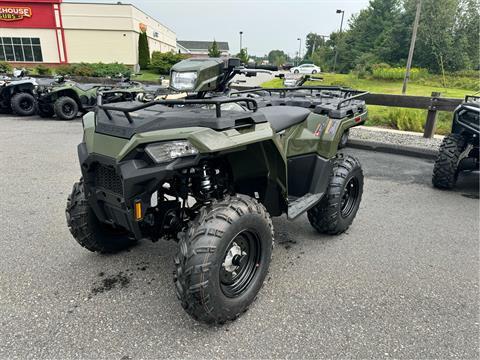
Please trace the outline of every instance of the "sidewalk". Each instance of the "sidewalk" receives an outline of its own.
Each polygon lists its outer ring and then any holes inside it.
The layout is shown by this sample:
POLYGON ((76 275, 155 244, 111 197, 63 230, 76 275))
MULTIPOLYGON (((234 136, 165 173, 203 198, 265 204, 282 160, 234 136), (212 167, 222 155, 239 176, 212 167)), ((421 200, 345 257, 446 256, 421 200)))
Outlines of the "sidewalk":
POLYGON ((358 148, 382 152, 412 156, 430 159, 435 159, 437 155, 439 147, 444 137, 436 134, 433 139, 428 139, 424 138, 422 133, 374 127, 359 126, 350 129, 350 133, 348 147, 358 148))

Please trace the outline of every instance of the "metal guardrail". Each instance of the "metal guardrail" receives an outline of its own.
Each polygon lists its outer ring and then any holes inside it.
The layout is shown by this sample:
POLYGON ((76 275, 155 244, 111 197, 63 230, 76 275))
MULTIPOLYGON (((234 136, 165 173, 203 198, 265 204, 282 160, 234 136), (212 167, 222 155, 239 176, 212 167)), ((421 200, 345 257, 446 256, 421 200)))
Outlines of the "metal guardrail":
MULTIPOLYGON (((424 132, 424 137, 428 138, 432 138, 435 133, 437 116, 438 111, 454 111, 457 106, 464 102, 464 99, 454 98, 443 98, 439 92, 432 92, 431 97, 425 96, 393 95, 389 94, 366 93, 357 98, 362 99, 369 105, 377 105, 382 106, 421 109, 427 110, 427 117, 424 132)), ((249 90, 258 89, 258 87, 235 86, 234 88, 238 90, 249 90)))

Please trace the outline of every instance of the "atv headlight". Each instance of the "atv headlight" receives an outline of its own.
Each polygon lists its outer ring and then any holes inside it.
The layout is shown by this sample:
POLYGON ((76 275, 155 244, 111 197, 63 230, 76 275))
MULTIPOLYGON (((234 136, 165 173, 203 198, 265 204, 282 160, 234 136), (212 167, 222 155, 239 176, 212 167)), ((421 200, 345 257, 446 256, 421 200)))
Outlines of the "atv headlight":
POLYGON ((195 83, 197 79, 197 73, 195 72, 182 72, 172 71, 171 76, 171 84, 170 82, 171 87, 177 90, 187 91, 189 90, 193 90, 195 87, 195 83))
POLYGON ((170 142, 156 143, 148 145, 145 148, 146 153, 157 163, 163 163, 171 161, 177 158, 190 156, 198 154, 198 150, 191 145, 189 141, 172 141, 170 142))

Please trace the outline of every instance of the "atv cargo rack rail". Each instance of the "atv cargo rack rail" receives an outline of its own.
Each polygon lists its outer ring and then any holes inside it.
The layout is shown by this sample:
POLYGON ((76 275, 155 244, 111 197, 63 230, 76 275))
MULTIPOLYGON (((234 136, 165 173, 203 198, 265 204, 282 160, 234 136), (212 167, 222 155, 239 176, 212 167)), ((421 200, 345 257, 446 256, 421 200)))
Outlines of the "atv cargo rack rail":
POLYGON ((157 105, 173 106, 176 105, 215 105, 216 117, 219 118, 222 116, 221 111, 221 104, 245 102, 247 105, 248 109, 254 112, 258 110, 258 105, 255 99, 240 97, 238 98, 208 99, 183 99, 159 100, 132 107, 123 107, 112 105, 106 105, 98 104, 97 108, 104 111, 109 120, 113 120, 110 111, 116 111, 123 112, 129 123, 134 123, 130 113, 151 107, 157 105))
POLYGON ((281 97, 287 97, 287 93, 293 93, 295 92, 308 90, 310 91, 310 95, 315 96, 315 95, 321 97, 321 91, 336 91, 341 93, 341 95, 336 97, 342 98, 344 99, 336 104, 338 110, 340 110, 344 104, 348 104, 353 100, 360 99, 370 93, 367 91, 361 91, 343 87, 333 86, 296 86, 298 87, 282 88, 257 88, 245 90, 241 90, 237 92, 232 93, 231 96, 237 96, 250 93, 255 93, 266 92, 271 96, 277 94, 281 97), (316 95, 315 92, 319 92, 316 95))

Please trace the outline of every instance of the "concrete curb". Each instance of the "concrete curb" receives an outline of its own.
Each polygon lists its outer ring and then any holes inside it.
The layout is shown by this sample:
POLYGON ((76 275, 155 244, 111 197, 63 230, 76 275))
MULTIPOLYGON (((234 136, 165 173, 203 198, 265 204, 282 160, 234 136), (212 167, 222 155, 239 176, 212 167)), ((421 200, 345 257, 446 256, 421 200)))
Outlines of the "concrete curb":
POLYGON ((435 160, 438 154, 437 150, 428 149, 411 146, 384 143, 373 141, 354 139, 348 139, 347 147, 365 150, 375 151, 379 152, 402 155, 427 159, 431 160, 435 160))

